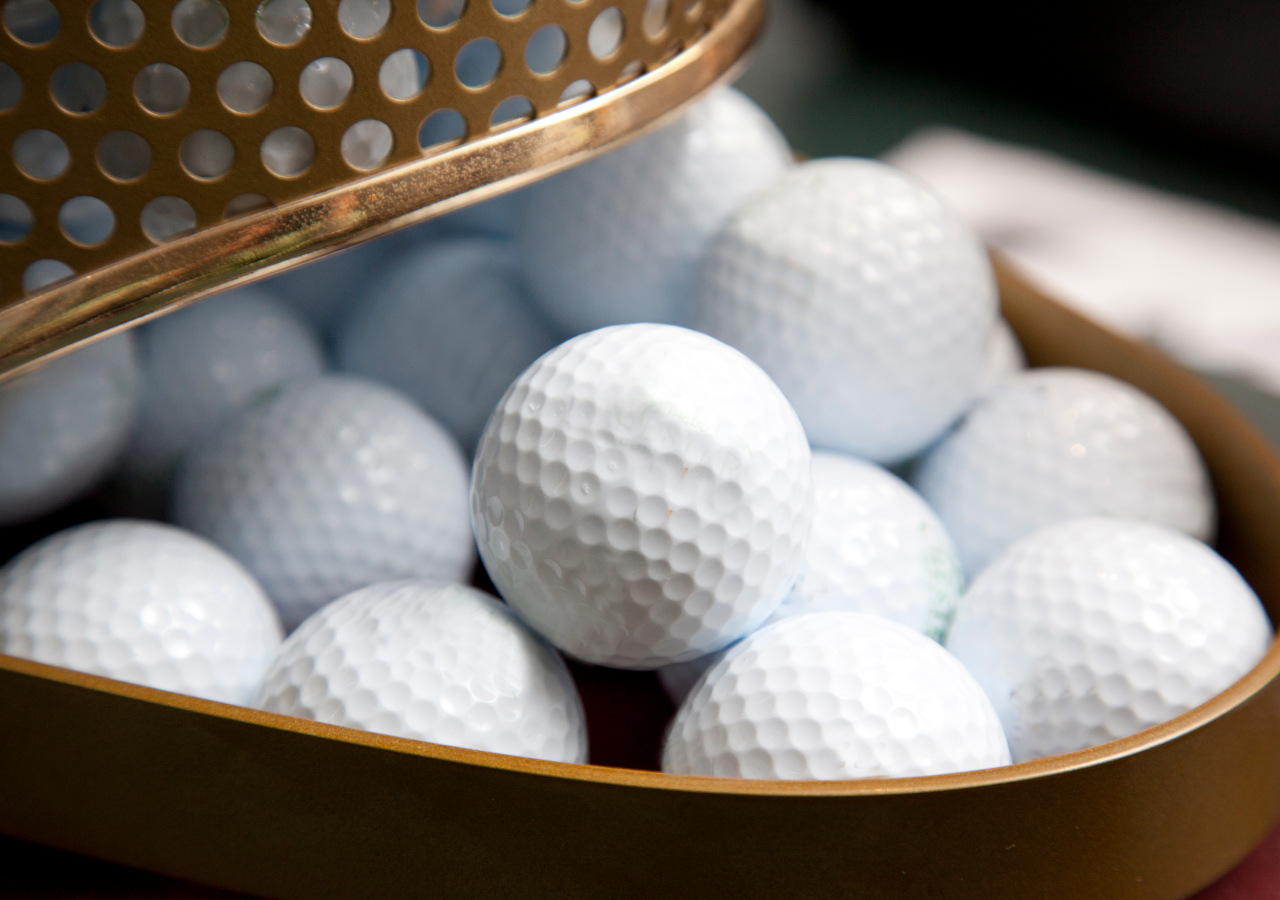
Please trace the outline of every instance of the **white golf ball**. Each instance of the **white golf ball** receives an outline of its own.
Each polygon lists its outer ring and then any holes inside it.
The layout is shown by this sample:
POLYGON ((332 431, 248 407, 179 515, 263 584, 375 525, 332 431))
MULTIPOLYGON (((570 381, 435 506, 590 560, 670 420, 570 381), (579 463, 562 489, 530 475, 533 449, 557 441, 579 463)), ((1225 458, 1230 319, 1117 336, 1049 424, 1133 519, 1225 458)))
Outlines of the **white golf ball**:
POLYGON ((158 514, 164 511, 170 480, 180 457, 236 412, 264 394, 293 379, 318 376, 326 365, 317 336, 298 316, 261 289, 247 288, 209 299, 139 328, 138 347, 144 382, 139 412, 115 481, 124 504, 158 514))
POLYGON ((1026 369, 1027 361, 1019 339, 1008 322, 1002 317, 998 317, 987 340, 983 373, 979 393, 984 393, 1000 381, 1026 369))
MULTIPOLYGON (((765 624, 808 612, 831 610, 870 613, 896 621, 939 642, 944 638, 964 582, 955 546, 934 513, 911 487, 879 466, 836 453, 813 452, 812 473, 815 496, 813 523, 801 577, 765 624)), ((715 654, 659 669, 659 677, 667 694, 679 704, 701 675, 718 660, 715 654)))
POLYGON ((174 482, 173 521, 213 540, 242 562, 263 584, 289 630, 327 602, 366 584, 414 576, 465 581, 474 563, 474 547, 468 526, 466 461, 451 435, 397 391, 353 376, 328 376, 292 384, 236 417, 198 452, 188 457, 174 482))
POLYGON ((750 196, 774 181, 791 165, 791 154, 781 133, 751 100, 727 87, 709 94, 669 125, 604 156, 532 186, 517 194, 517 245, 537 300, 560 326, 573 334, 612 324, 642 322, 684 324, 695 268, 711 238, 731 212, 750 196))
POLYGON ((250 702, 281 641, 280 623, 264 591, 241 565, 209 542, 169 525, 118 518, 63 530, 31 546, 0 569, 0 652, 102 676, 243 706, 250 702))
POLYGON ((0 525, 18 523, 52 511, 82 496, 109 473, 124 446, 136 412, 140 390, 139 372, 132 334, 124 333, 85 346, 40 364, 38 368, 0 382, 0 525))
POLYGON ((1049 526, 1015 543, 984 570, 961 600, 946 644, 984 686, 1003 722, 1015 762, 1077 750, 1126 736, 1172 718, 1204 702, 1239 679, 1264 656, 1272 632, 1258 597, 1230 565, 1205 545, 1181 533, 1147 523, 1085 517, 1049 526))
POLYGON ((1009 763, 1009 750, 994 709, 976 682, 955 658, 935 642, 895 622, 859 613, 828 611, 792 617, 765 627, 735 646, 711 670, 680 709, 667 736, 661 767, 668 773, 747 778, 812 780, 921 776, 995 767, 1009 763))
POLYGON ((977 235, 921 185, 888 166, 873 161, 836 158, 803 163, 742 206, 716 236, 703 262, 692 298, 692 326, 737 347, 768 371, 795 408, 813 445, 889 464, 923 449, 962 413, 979 388, 987 339, 996 316, 996 288, 989 260, 977 235))
POLYGON ((335 343, 339 368, 374 378, 401 390, 454 432, 464 446, 473 447, 501 394, 526 367, 560 341, 531 303, 509 246, 483 237, 429 243, 411 257, 400 260, 369 285, 363 301, 355 306, 336 332, 335 343))
POLYGON ((377 584, 355 591, 317 612, 287 639, 262 685, 257 704, 261 709, 380 733, 486 751, 564 762, 586 763, 587 738, 582 704, 565 664, 553 650, 527 630, 510 610, 488 595, 464 585, 412 580, 377 584))
POLYGON ((1151 521, 1207 540, 1214 528, 1215 507, 1208 473, 1190 436, 1176 419, 1156 401, 1130 385, 1104 374, 1078 369, 1052 368, 1031 370, 1010 377, 993 386, 958 427, 919 462, 911 480, 953 536, 969 577, 973 577, 1006 546, 1039 527, 1070 518, 1094 514, 1151 521))
POLYGON ((585 661, 624 668, 652 668, 716 651, 756 627, 778 604, 798 574, 813 512, 810 455, 800 424, 785 399, 759 368, 733 349, 697 332, 666 325, 628 325, 602 329, 570 340, 538 360, 510 388, 490 420, 475 456, 472 490, 472 522, 485 566, 502 595, 532 626, 562 650, 585 661))

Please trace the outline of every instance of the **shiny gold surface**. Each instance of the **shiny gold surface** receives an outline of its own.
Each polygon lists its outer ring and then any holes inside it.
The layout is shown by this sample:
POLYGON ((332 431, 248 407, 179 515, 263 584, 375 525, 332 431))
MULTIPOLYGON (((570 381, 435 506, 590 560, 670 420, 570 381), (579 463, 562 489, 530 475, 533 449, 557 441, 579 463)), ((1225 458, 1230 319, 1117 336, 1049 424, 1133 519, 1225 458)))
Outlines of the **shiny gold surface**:
MULTIPOLYGON (((1168 723, 1090 750, 982 772, 885 781, 777 782, 668 776, 661 773, 541 762, 404 740, 199 700, 0 656, 0 832, 140 867, 266 896, 840 897, 883 898, 1180 898, 1213 881, 1261 839, 1280 813, 1280 649, 1274 644, 1258 666, 1224 694, 1168 723)), ((1001 266, 1002 306, 1035 364, 1073 364, 1116 374, 1153 394, 1187 425, 1212 471, 1220 512, 1220 549, 1254 585, 1274 622, 1280 620, 1280 462, 1254 429, 1200 381, 1147 347, 1114 336, 1050 301, 1001 266)))
MULTIPOLYGON (((227 10, 225 35, 213 46, 199 50, 183 44, 173 2, 137 0, 147 22, 139 40, 123 50, 108 47, 92 34, 91 3, 61 1, 57 37, 38 47, 22 45, 8 19, 0 33, 0 59, 19 75, 24 89, 18 103, 0 114, 0 142, 9 144, 36 130, 51 131, 64 141, 71 161, 59 177, 39 181, 20 170, 17 151, 0 154, 0 198, 18 199, 31 214, 32 230, 16 243, 0 207, 0 373, 163 309, 510 189, 599 152, 657 123, 724 77, 752 42, 763 20, 763 0, 537 0, 513 17, 496 11, 520 6, 517 0, 470 0, 453 26, 434 30, 423 23, 451 6, 447 0, 310 0, 311 25, 304 38, 289 48, 271 45, 259 32, 260 3, 184 0, 227 10), (147 112, 133 87, 137 76, 154 64, 174 65, 188 76, 191 93, 182 108, 171 116, 147 112), (100 198, 114 213, 116 227, 107 241, 92 247, 76 244, 58 224, 64 202, 79 196, 100 198), (272 93, 260 111, 243 115, 228 108, 217 87, 220 76, 239 62, 254 62, 271 74, 272 93), (260 147, 281 126, 301 127, 315 140, 315 159, 302 175, 282 179, 267 169, 260 147), (70 61, 91 65, 104 77, 106 98, 92 114, 69 114, 57 104, 59 67, 70 61), (152 151, 146 175, 128 182, 109 176, 97 156, 103 136, 123 130, 142 136, 152 151), (353 74, 351 91, 335 110, 320 110, 303 98, 302 75, 313 60, 344 60, 353 74), (430 75, 420 94, 406 102, 386 96, 378 75, 388 55, 415 48, 430 62, 430 75), (388 125, 394 138, 385 161, 366 172, 344 159, 343 140, 351 126, 370 119, 388 125), (143 210, 157 197, 179 197, 194 210, 195 230, 157 243, 143 233, 143 210), (183 142, 202 129, 224 135, 235 155, 224 175, 197 178, 183 158, 183 142), (505 61, 492 83, 478 90, 463 85, 452 63, 470 42, 484 37, 498 45, 505 61), (567 48, 563 61, 550 74, 535 74, 524 61, 529 39, 547 26, 562 28, 567 48), (466 123, 467 137, 453 146, 420 147, 419 130, 432 113, 454 109, 466 123), (390 8, 389 20, 375 37, 356 41, 342 29, 343 11, 390 8), (31 263, 49 259, 65 262, 79 275, 27 293, 21 280, 31 263), (592 51, 591 30, 612 8, 623 32, 615 50, 600 59, 592 51), (526 98, 532 119, 494 123, 495 110, 509 98, 526 98), (267 209, 226 216, 228 206, 248 195, 264 198, 267 209), (583 83, 592 97, 562 99, 583 83)), ((6 7, 40 9, 45 0, 16 0, 6 7)))

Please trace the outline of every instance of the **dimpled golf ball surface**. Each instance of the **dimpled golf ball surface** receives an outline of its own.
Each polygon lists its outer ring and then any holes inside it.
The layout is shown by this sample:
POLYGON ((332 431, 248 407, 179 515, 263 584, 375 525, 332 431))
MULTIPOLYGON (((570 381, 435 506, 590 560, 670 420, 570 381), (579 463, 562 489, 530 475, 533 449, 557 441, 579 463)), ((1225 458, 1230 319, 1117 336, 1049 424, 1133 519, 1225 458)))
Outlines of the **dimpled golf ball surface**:
POLYGON ((517 242, 533 291, 549 316, 571 334, 617 323, 652 322, 684 324, 696 264, 717 229, 737 206, 781 175, 791 164, 790 151, 779 131, 753 101, 727 87, 709 94, 674 122, 611 153, 528 188, 517 195, 517 242))
MULTIPOLYGON (((931 509, 908 484, 877 465, 840 454, 813 452, 812 469, 815 497, 813 524, 806 552, 803 573, 769 622, 808 612, 835 610, 870 613, 896 621, 939 642, 944 637, 964 581, 954 544, 931 509)), ((660 669, 659 677, 667 694, 680 703, 703 672, 717 661, 714 655, 660 669)))
POLYGON ((139 330, 139 350, 145 381, 137 422, 121 461, 120 482, 143 500, 162 509, 173 470, 182 453, 255 398, 291 380, 318 376, 326 365, 316 334, 295 314, 264 291, 250 288, 215 297, 157 320, 139 330))
POLYGON ((290 630, 323 604, 362 586, 395 578, 422 576, 465 581, 474 563, 474 548, 468 526, 466 461, 451 436, 399 392, 354 376, 328 376, 285 386, 278 395, 242 413, 185 464, 174 484, 173 521, 213 540, 242 562, 263 584, 290 630))
POLYGON ((738 209, 711 243, 693 292, 690 325, 740 349, 769 373, 796 409, 814 447, 838 450, 882 463, 900 461, 925 447, 962 413, 980 387, 987 339, 996 317, 996 288, 990 264, 979 238, 925 188, 890 167, 869 160, 826 159, 800 165, 738 209))
POLYGON ((338 600, 308 619, 286 642, 262 685, 257 704, 261 709, 402 737, 546 760, 585 763, 587 744, 583 709, 568 670, 556 652, 531 633, 498 601, 470 587, 426 581, 398 581, 369 586, 338 600))
POLYGON ((1009 763, 1009 751, 998 718, 980 687, 953 656, 933 641, 897 623, 866 614, 832 611, 795 616, 768 626, 735 646, 705 677, 679 711, 666 739, 662 767, 668 773, 747 778, 811 780, 921 776, 995 767, 1009 763))
POLYGON ((1263 657, 1272 633, 1259 599, 1236 571, 1209 547, 1181 533, 1145 523, 1087 517, 1051 526, 1015 543, 983 572, 960 601, 947 645, 983 685, 1003 722, 1015 762, 1077 750, 1126 736, 1179 715, 1232 685, 1263 657))
POLYGON ((64 530, 31 546, 0 569, 0 652, 129 682, 235 704, 249 704, 282 640, 277 616, 261 587, 237 562, 209 542, 169 525, 117 518, 64 530))
POLYGON ((451 239, 428 245, 394 266, 369 286, 366 296, 338 331, 335 342, 339 367, 398 387, 452 431, 466 447, 474 446, 492 410, 510 383, 532 362, 560 341, 536 310, 523 285, 509 244, 485 238, 451 239))
POLYGON ((50 512, 81 496, 107 475, 124 446, 136 413, 141 386, 133 336, 128 333, 105 339, 45 362, 27 373, 5 380, 0 386, 0 525, 12 524, 50 512))
POLYGON ((739 353, 707 336, 669 325, 628 325, 602 329, 570 340, 541 358, 512 385, 490 420, 477 452, 473 473, 471 518, 485 567, 507 602, 557 647, 585 661, 624 668, 651 668, 713 652, 753 629, 772 612, 797 576, 813 510, 809 449, 796 416, 764 373, 739 353))
POLYGON ((912 477, 915 486, 936 512, 954 539, 969 577, 973 577, 1003 548, 1036 528, 1070 518, 1096 514, 1151 521, 1207 540, 1214 528, 1215 509, 1208 473, 1191 438, 1177 420, 1157 402, 1130 385, 1103 374, 1079 369, 1049 368, 1018 373, 993 386, 962 423, 921 461, 912 477))

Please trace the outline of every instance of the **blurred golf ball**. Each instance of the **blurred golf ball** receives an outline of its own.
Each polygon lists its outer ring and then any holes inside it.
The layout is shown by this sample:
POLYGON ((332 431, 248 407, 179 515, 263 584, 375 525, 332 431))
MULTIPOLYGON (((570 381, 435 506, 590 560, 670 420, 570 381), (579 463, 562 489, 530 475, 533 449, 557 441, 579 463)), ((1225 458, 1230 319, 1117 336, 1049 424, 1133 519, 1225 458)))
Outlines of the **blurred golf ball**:
POLYGON ((490 413, 510 383, 536 359, 559 342, 555 333, 532 306, 509 246, 490 239, 472 238, 439 241, 396 263, 369 285, 363 302, 353 308, 334 338, 339 368, 376 379, 403 391, 454 433, 465 447, 473 447, 490 413))
POLYGON ((31 370, 0 382, 0 526, 25 521, 52 511, 84 495, 110 472, 125 444, 136 413, 140 388, 139 369, 132 334, 125 333, 104 339, 43 362, 31 370))
POLYGON ((186 462, 174 483, 173 521, 213 540, 237 558, 260 580, 279 610, 285 627, 290 630, 322 605, 357 588, 379 581, 408 577, 466 580, 474 562, 474 548, 468 526, 466 461, 451 435, 397 391, 355 376, 328 376, 287 385, 234 419, 186 462))
POLYGON ((326 366, 316 334, 297 316, 268 293, 255 288, 246 288, 206 300, 141 327, 137 333, 144 384, 139 412, 116 479, 125 506, 159 516, 164 512, 170 480, 181 456, 190 447, 198 444, 224 421, 258 397, 291 380, 317 376, 326 366))
POLYGON ((791 164, 790 150, 778 129, 754 103, 729 87, 710 93, 673 122, 606 155, 522 190, 517 196, 517 242, 524 267, 538 301, 559 326, 573 334, 612 324, 642 322, 684 324, 695 268, 713 234, 743 201, 778 178, 791 164))

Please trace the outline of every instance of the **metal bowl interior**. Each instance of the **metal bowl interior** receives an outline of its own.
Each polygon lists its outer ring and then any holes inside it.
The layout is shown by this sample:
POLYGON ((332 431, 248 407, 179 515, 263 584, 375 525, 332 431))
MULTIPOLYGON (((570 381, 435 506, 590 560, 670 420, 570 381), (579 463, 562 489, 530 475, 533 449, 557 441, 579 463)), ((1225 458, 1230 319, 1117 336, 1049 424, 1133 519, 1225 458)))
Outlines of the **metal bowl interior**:
MULTIPOLYGON (((657 772, 533 761, 376 735, 157 691, 0 656, 0 715, 8 736, 0 745, 0 832, 171 875, 267 896, 407 895, 480 896, 758 896, 1182 898, 1228 870, 1262 838, 1280 812, 1280 648, 1274 643, 1265 658, 1232 688, 1171 722, 1093 749, 998 769, 925 778, 834 782, 773 782, 668 776, 657 772)), ((1253 428, 1198 379, 1152 350, 1107 332, 1054 303, 1000 264, 1003 307, 1033 363, 1084 366, 1117 375, 1156 396, 1190 429, 1212 472, 1220 509, 1219 548, 1255 586, 1273 621, 1280 621, 1280 462, 1253 428)))

